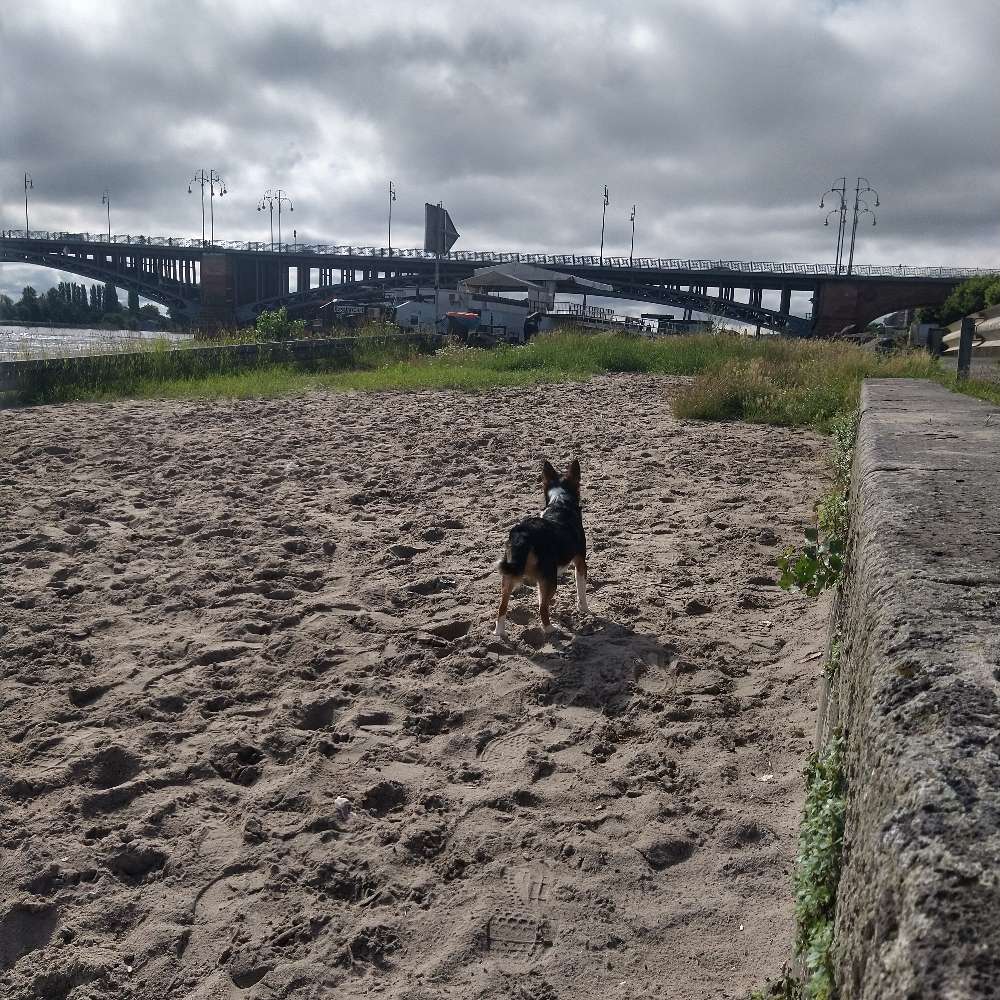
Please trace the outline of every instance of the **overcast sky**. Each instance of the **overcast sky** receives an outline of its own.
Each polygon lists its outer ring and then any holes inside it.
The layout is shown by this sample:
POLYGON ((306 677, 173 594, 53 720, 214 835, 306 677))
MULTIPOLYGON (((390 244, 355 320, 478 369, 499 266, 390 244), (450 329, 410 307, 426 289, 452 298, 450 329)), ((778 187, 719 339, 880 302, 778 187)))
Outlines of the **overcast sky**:
MULTIPOLYGON (((1000 6, 993 0, 766 0, 661 0, 657 2, 357 2, 36 0, 0 4, 0 228, 24 226, 23 171, 32 174, 31 228, 98 232, 107 225, 100 194, 110 189, 114 232, 200 236, 200 202, 186 187, 197 169, 218 169, 230 192, 216 204, 217 239, 268 239, 267 217, 255 208, 266 187, 286 188, 295 205, 285 224, 304 241, 386 245, 387 181, 394 180, 393 245, 419 246, 425 201, 444 201, 462 235, 456 247, 598 252, 603 184, 611 190, 604 252, 628 254, 631 206, 637 205, 636 255, 798 261, 832 261, 836 231, 824 227, 818 198, 840 175, 865 175, 881 194, 877 228, 860 227, 856 259, 863 263, 1000 266, 1000 137, 996 69, 1000 6)), ((49 286, 55 274, 0 265, 0 290, 49 286)))

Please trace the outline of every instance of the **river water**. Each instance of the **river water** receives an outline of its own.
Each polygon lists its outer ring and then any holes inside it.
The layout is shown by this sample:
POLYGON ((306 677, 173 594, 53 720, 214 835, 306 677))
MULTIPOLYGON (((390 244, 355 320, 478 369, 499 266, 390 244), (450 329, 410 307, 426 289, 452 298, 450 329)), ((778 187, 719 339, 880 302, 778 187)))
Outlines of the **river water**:
POLYGON ((61 357, 120 352, 124 350, 141 350, 149 347, 152 341, 163 339, 175 344, 194 339, 192 335, 169 332, 41 327, 24 327, 0 321, 0 361, 9 361, 51 357, 61 357))

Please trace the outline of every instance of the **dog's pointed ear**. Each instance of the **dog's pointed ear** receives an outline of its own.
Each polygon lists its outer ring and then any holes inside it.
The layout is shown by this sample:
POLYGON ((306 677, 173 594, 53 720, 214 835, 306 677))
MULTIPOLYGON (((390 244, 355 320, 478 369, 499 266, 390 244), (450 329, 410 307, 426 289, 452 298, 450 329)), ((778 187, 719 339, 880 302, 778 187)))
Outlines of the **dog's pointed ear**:
POLYGON ((565 478, 566 478, 576 485, 579 485, 581 477, 581 467, 578 459, 574 459, 571 464, 565 478))
POLYGON ((546 485, 559 480, 559 474, 549 461, 545 460, 543 463, 542 469, 543 483, 546 485))

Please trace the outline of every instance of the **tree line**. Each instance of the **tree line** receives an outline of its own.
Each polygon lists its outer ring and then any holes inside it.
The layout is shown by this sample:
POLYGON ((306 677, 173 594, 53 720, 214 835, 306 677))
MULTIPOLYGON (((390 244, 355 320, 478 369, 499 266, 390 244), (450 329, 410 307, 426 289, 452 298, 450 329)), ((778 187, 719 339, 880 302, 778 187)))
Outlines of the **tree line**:
POLYGON ((166 319, 154 305, 140 306, 137 291, 129 291, 126 305, 122 307, 116 287, 112 283, 88 285, 63 281, 41 294, 33 286, 26 286, 22 291, 21 298, 16 302, 8 295, 0 294, 0 321, 39 323, 56 323, 118 327, 138 327, 141 321, 152 321, 162 324, 166 319))
POLYGON ((957 286, 941 306, 925 308, 918 311, 917 318, 919 322, 926 322, 941 325, 948 325, 972 313, 1000 304, 1000 275, 993 274, 974 277, 957 286))

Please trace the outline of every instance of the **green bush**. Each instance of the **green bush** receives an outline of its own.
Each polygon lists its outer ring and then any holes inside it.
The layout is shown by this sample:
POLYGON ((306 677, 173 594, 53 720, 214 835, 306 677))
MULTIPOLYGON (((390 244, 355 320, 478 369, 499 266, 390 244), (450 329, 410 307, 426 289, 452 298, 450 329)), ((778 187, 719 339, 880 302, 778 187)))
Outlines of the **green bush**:
POLYGON ((838 582, 843 566, 844 540, 837 536, 828 536, 821 539, 817 528, 809 528, 805 530, 806 543, 802 550, 788 550, 779 559, 780 576, 779 585, 784 589, 798 589, 813 597, 817 597, 822 591, 838 582))
POLYGON ((287 310, 284 306, 277 310, 262 312, 256 321, 255 330, 257 337, 262 341, 268 342, 283 341, 305 337, 306 325, 303 320, 291 320, 288 316, 287 310))

